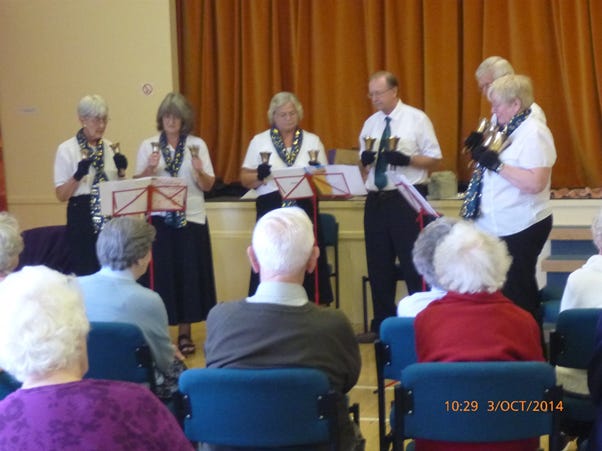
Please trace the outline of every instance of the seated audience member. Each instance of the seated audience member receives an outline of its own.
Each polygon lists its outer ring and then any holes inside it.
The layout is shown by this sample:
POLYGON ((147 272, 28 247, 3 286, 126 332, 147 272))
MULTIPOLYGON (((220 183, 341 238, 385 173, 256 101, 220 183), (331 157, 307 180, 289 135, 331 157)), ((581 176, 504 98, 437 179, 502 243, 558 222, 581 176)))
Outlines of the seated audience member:
POLYGON ((23 240, 20 231, 19 225, 16 219, 9 212, 0 212, 0 281, 2 280, 17 267, 19 260, 19 255, 23 249, 23 240))
MULTIPOLYGON (((539 328, 531 315, 504 296, 501 291, 511 259, 504 242, 479 230, 470 223, 464 221, 457 223, 435 249, 434 260, 435 273, 440 287, 448 293, 440 299, 432 302, 415 318, 415 334, 418 362, 491 361, 544 361, 539 328)), ((533 450, 538 448, 538 438, 526 440, 485 444, 447 443, 423 440, 416 440, 416 451, 461 450, 502 450, 506 451, 533 450)))
MULTIPOLYGON (((363 450, 363 442, 347 414, 345 394, 356 384, 360 373, 361 363, 358 345, 350 323, 341 311, 323 308, 309 302, 303 283, 306 271, 310 273, 316 268, 319 250, 315 245, 312 223, 304 211, 297 207, 274 209, 261 217, 255 227, 248 253, 252 268, 260 274, 260 284, 254 296, 235 302, 218 303, 210 312, 207 321, 207 336, 205 344, 206 363, 208 367, 254 368, 269 367, 312 367, 323 371, 329 378, 332 388, 340 394, 340 411, 341 451, 363 450)), ((203 449, 223 449, 208 447, 203 449)))
POLYGON ((457 219, 444 217, 440 217, 426 226, 420 233, 414 244, 412 254, 414 266, 423 279, 430 287, 430 291, 422 292, 418 292, 407 296, 400 300, 397 307, 397 316, 404 317, 414 317, 428 305, 432 301, 439 299, 445 295, 446 291, 440 288, 436 276, 433 264, 433 259, 436 246, 451 230, 453 226, 457 223, 457 219))
POLYGON ((105 322, 110 321, 136 324, 141 330, 151 350, 157 369, 157 392, 160 398, 169 400, 177 389, 178 377, 186 368, 182 362, 184 358, 170 341, 167 313, 163 302, 157 293, 137 283, 137 279, 146 272, 151 256, 151 248, 155 235, 154 227, 141 218, 122 216, 113 219, 107 223, 99 234, 96 245, 97 255, 101 268, 96 274, 78 277, 83 294, 86 310, 89 321, 105 322))
POLYGON ((0 449, 28 451, 49 450, 73 451, 88 450, 193 450, 172 414, 147 388, 126 382, 82 378, 88 367, 86 339, 89 328, 81 294, 75 279, 42 266, 24 268, 8 276, 0 285, 0 365, 22 382, 23 386, 0 402, 0 449))
MULTIPOLYGON (((584 265, 570 274, 567 281, 560 304, 560 311, 578 308, 602 308, 602 299, 599 295, 602 291, 602 209, 594 219, 591 228, 593 241, 599 253, 590 257, 584 265)), ((589 395, 587 379, 587 372, 584 370, 556 367, 558 383, 563 385, 564 389, 575 393, 589 395)))

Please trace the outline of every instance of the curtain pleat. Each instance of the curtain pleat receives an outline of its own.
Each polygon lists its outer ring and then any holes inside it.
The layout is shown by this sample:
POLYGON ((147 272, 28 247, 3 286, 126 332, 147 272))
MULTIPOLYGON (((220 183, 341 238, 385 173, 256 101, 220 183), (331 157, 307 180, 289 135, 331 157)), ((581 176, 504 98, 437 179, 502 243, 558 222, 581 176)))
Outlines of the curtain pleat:
POLYGON ((432 120, 444 154, 442 169, 454 170, 461 181, 469 179, 467 157, 460 154, 461 141, 476 125, 480 117, 490 115, 490 105, 481 97, 474 75, 477 66, 486 56, 499 55, 508 59, 519 73, 530 76, 533 81, 536 101, 544 110, 557 145, 558 161, 553 172, 553 187, 602 186, 602 95, 602 2, 592 0, 176 0, 181 90, 194 105, 197 115, 197 132, 207 141, 217 175, 227 182, 238 181, 241 163, 251 136, 269 127, 266 114, 271 96, 282 89, 295 92, 303 104, 305 115, 301 123, 302 127, 319 135, 327 148, 356 147, 362 123, 373 110, 366 95, 368 76, 378 69, 390 70, 399 77, 401 100, 425 111, 432 120))

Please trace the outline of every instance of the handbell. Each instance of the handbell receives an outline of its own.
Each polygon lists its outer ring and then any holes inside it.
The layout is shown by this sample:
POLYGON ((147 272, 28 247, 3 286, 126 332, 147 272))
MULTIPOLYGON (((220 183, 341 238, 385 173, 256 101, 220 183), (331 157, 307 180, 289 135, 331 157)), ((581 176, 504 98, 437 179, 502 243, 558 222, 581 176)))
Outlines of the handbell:
POLYGON ((398 142, 399 144, 400 137, 396 136, 393 136, 388 138, 385 144, 385 149, 389 151, 393 151, 397 150, 398 142))
POLYGON ((121 153, 120 148, 120 144, 121 143, 118 142, 110 144, 110 147, 115 154, 117 154, 121 153))
POLYGON ((365 150, 368 151, 372 151, 375 141, 376 143, 376 138, 370 136, 366 136, 363 138, 365 145, 365 150))
POLYGON ((503 148, 507 137, 502 131, 498 131, 494 136, 490 145, 489 144, 489 149, 499 153, 503 148))
POLYGON ((263 164, 269 164, 269 161, 271 156, 271 152, 267 151, 264 151, 259 153, 260 155, 262 165, 263 164))
POLYGON ((309 163, 312 164, 314 164, 318 162, 318 158, 319 150, 308 150, 309 159, 309 163))
POLYGON ((198 158, 199 154, 200 146, 198 145, 189 145, 188 148, 191 154, 192 158, 198 158))
POLYGON ((476 130, 477 132, 482 133, 489 127, 489 120, 486 118, 484 117, 480 119, 480 120, 476 130))
POLYGON ((160 150, 160 146, 159 142, 151 142, 152 150, 153 153, 158 153, 160 150))

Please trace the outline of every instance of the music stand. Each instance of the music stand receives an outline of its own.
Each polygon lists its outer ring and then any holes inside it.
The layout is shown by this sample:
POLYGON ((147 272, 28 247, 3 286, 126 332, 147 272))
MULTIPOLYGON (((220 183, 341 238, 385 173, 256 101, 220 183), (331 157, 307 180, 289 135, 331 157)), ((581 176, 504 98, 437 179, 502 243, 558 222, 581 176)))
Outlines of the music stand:
POLYGON ((314 170, 312 174, 312 181, 321 196, 332 198, 340 197, 343 198, 366 195, 367 193, 364 183, 357 165, 329 165, 321 168, 323 171, 314 170))
POLYGON ((390 171, 387 175, 394 183, 401 194, 412 208, 418 213, 418 215, 421 231, 424 227, 424 215, 428 214, 435 217, 441 216, 432 206, 416 189, 403 174, 390 171))
MULTIPOLYGON (((104 216, 118 216, 144 214, 148 221, 151 222, 151 213, 155 212, 178 211, 185 211, 186 207, 187 189, 186 183, 183 179, 175 177, 144 177, 142 178, 101 182, 99 185, 101 212, 104 216)), ((150 288, 154 290, 154 266, 151 251, 151 259, 149 264, 150 288)))

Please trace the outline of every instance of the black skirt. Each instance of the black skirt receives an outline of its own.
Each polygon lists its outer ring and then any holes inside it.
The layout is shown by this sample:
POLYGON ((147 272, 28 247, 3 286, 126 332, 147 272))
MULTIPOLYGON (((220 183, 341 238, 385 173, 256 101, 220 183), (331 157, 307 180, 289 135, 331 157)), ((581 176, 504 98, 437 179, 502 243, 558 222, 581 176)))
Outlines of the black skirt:
MULTIPOLYGON (((174 228, 165 224, 163 216, 152 216, 152 223, 158 232, 153 245, 153 257, 154 289, 161 297, 166 307, 170 325, 191 323, 205 320, 209 311, 216 303, 216 295, 209 229, 208 223, 200 224, 189 222, 183 228, 174 228)), ((146 286, 150 286, 149 270, 139 281, 146 286)))

